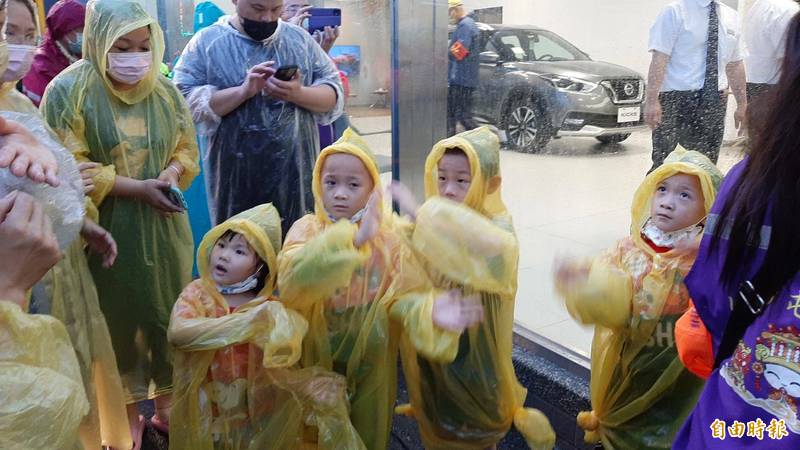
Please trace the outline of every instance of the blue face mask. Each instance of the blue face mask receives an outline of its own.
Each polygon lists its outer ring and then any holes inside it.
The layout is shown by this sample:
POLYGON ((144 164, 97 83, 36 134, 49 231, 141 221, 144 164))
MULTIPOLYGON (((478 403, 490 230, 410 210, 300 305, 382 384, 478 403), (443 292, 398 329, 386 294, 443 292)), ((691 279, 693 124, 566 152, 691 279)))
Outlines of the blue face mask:
POLYGON ((78 33, 75 39, 75 41, 71 42, 67 45, 67 50, 73 55, 78 57, 82 55, 82 51, 83 37, 82 33, 78 33))

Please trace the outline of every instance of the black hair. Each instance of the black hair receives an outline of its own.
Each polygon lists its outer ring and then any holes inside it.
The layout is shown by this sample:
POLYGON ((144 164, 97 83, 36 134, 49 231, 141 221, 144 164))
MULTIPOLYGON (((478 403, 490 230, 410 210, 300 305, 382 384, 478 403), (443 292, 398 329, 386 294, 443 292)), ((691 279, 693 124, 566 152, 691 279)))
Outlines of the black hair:
POLYGON ((782 286, 793 278, 800 268, 800 212, 800 132, 800 35, 800 15, 795 15, 787 31, 785 55, 780 80, 774 91, 763 129, 755 135, 748 163, 739 178, 732 187, 721 210, 711 244, 712 252, 717 249, 722 239, 729 240, 721 275, 721 281, 730 292, 741 275, 746 262, 754 257, 757 248, 766 244, 762 239, 769 239, 764 262, 760 270, 767 274, 769 285, 782 286), (763 226, 769 222, 771 226, 770 234, 762 233, 763 226))

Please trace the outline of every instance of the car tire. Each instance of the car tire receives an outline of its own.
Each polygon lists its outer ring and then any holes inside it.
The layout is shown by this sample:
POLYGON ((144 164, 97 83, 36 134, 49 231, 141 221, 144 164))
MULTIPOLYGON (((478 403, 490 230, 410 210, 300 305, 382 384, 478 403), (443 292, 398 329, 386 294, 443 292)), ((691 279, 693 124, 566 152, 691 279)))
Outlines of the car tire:
POLYGON ((611 135, 597 136, 596 139, 604 144, 613 144, 620 143, 632 135, 629 133, 627 134, 619 134, 611 135))
POLYGON ((546 117, 539 106, 533 100, 522 97, 511 101, 506 109, 506 115, 503 119, 503 130, 505 131, 508 147, 516 151, 528 153, 536 153, 542 150, 551 139, 550 127, 546 117))

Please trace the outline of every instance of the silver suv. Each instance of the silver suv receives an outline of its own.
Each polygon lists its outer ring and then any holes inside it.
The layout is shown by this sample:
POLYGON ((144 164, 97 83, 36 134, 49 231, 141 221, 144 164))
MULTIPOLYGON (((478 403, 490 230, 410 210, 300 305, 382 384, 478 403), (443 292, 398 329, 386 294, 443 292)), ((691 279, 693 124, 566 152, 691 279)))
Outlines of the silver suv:
POLYGON ((512 149, 531 153, 539 151, 554 137, 570 136, 593 137, 604 143, 618 143, 628 138, 632 132, 645 129, 642 111, 645 88, 643 77, 635 71, 618 65, 591 60, 588 55, 554 33, 537 27, 478 24, 480 35, 480 86, 475 90, 474 105, 475 115, 495 125, 506 134, 507 143, 512 149))

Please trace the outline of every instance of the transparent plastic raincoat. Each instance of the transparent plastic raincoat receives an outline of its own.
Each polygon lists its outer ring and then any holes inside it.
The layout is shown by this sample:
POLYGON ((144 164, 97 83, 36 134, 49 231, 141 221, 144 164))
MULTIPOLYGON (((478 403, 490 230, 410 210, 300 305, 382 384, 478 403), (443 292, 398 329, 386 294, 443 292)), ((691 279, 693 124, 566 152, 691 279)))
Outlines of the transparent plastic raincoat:
POLYGON ((512 361, 512 335, 519 248, 511 219, 502 200, 500 187, 491 192, 490 179, 500 176, 499 143, 497 137, 486 126, 454 136, 437 143, 426 160, 424 181, 427 200, 419 210, 411 236, 411 245, 437 287, 444 289, 460 289, 467 295, 479 294, 484 311, 484 321, 468 329, 460 338, 458 354, 452 363, 444 364, 430 361, 405 342, 402 346, 403 362, 412 406, 412 410, 398 409, 414 416, 419 424, 423 441, 427 449, 485 449, 503 439, 513 422, 533 448, 552 448, 556 437, 547 420, 539 411, 522 408, 528 391, 517 382, 512 361), (469 161, 472 181, 463 205, 438 196, 438 164, 447 149, 462 149, 469 161))
POLYGON ((206 139, 207 144, 203 162, 212 221, 217 224, 237 213, 262 203, 271 201, 282 214, 284 235, 293 222, 312 210, 311 174, 319 145, 318 124, 331 124, 343 112, 344 98, 337 70, 329 58, 307 31, 281 20, 274 35, 260 43, 241 33, 230 24, 231 16, 224 16, 216 23, 198 32, 187 45, 175 70, 174 81, 188 101, 201 139, 206 139), (241 85, 250 67, 268 61, 275 61, 275 67, 298 65, 304 86, 329 85, 336 91, 337 103, 331 112, 316 114, 289 103, 258 94, 224 117, 217 116, 209 106, 211 96, 217 91, 241 85))
POLYGON ((590 391, 593 411, 579 413, 578 424, 586 431, 585 440, 591 443, 601 441, 605 449, 654 448, 670 448, 675 434, 693 408, 704 382, 686 369, 678 357, 673 334, 675 323, 689 307, 689 295, 683 280, 693 264, 697 254, 697 245, 689 245, 658 253, 642 238, 642 229, 650 217, 651 201, 660 181, 679 173, 694 175, 700 180, 706 213, 711 210, 722 175, 709 159, 700 153, 679 148, 670 154, 663 165, 647 176, 636 192, 632 204, 631 235, 603 254, 592 260, 587 281, 571 288, 557 285, 571 315, 582 323, 596 325, 592 346, 590 391))
POLYGON ((315 213, 301 218, 290 230, 279 258, 278 284, 283 302, 302 313, 309 323, 309 330, 303 344, 302 365, 306 367, 318 365, 346 376, 351 409, 351 419, 368 449, 386 449, 391 428, 392 409, 396 398, 398 343, 401 330, 405 330, 416 349, 432 360, 451 361, 456 354, 459 334, 436 327, 432 321, 433 303, 437 293, 431 290, 430 280, 420 268, 396 227, 397 219, 386 206, 379 230, 372 240, 358 249, 352 242, 359 226, 344 220, 332 223, 322 203, 321 173, 326 157, 334 153, 345 153, 359 157, 371 175, 376 190, 381 190, 378 168, 373 156, 364 141, 349 128, 340 140, 322 151, 315 166, 313 177, 315 213))
POLYGON ((2 397, 0 404, 0 448, 8 450, 52 449, 65 450, 78 450, 83 448, 78 437, 78 427, 89 408, 81 379, 81 375, 69 337, 62 323, 54 318, 43 315, 28 315, 15 303, 0 300, 0 390, 2 397))
POLYGON ((202 277, 185 288, 174 308, 169 329, 169 340, 175 348, 175 392, 170 424, 170 448, 192 450, 219 448, 260 450, 294 448, 356 449, 364 447, 349 420, 344 377, 315 367, 303 369, 291 368, 299 361, 302 341, 308 327, 306 320, 297 312, 287 309, 271 295, 275 288, 276 251, 281 245, 280 217, 277 210, 269 203, 241 213, 212 229, 204 238, 199 249, 198 266, 202 277), (255 299, 231 311, 210 276, 209 259, 216 241, 229 230, 243 235, 269 271, 263 288, 255 299), (307 426, 316 428, 307 441, 303 442, 307 426))
POLYGON ((94 161, 103 164, 94 177, 95 190, 89 195, 100 210, 99 223, 115 237, 120 255, 112 269, 102 269, 100 258, 90 257, 90 267, 95 280, 102 310, 108 324, 129 404, 171 391, 172 377, 166 338, 166 331, 172 306, 183 288, 191 279, 193 245, 187 217, 181 213, 164 218, 150 205, 128 198, 109 196, 117 175, 143 180, 156 178, 173 160, 185 168, 178 187, 186 189, 198 171, 196 142, 190 114, 179 91, 156 70, 164 52, 163 35, 158 25, 137 3, 123 0, 96 0, 88 4, 84 40, 84 59, 71 66, 52 81, 43 98, 42 109, 47 121, 79 161, 94 161), (140 27, 150 28, 153 65, 146 77, 132 90, 119 91, 114 88, 107 74, 107 52, 118 38, 140 27))
MULTIPOLYGON (((106 322, 99 307, 97 292, 87 263, 83 242, 79 237, 77 227, 70 227, 69 237, 71 243, 66 245, 63 257, 44 277, 32 294, 32 302, 64 323, 78 359, 80 372, 90 408, 81 425, 80 432, 81 441, 85 448, 98 448, 102 445, 128 449, 132 444, 124 406, 124 397, 120 378, 106 322)), ((20 113, 17 120, 38 137, 41 143, 47 146, 69 164, 62 168, 61 180, 71 180, 60 189, 68 189, 69 201, 63 195, 49 196, 49 203, 62 205, 72 216, 70 222, 83 222, 83 209, 79 206, 83 193, 74 159, 45 124, 38 110, 28 98, 15 89, 16 81, 0 84, 0 111, 12 111, 20 113)), ((96 210, 89 200, 86 205, 96 218, 96 210)))

